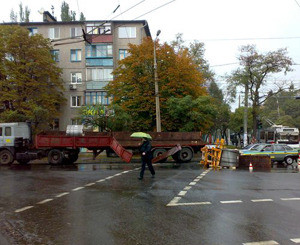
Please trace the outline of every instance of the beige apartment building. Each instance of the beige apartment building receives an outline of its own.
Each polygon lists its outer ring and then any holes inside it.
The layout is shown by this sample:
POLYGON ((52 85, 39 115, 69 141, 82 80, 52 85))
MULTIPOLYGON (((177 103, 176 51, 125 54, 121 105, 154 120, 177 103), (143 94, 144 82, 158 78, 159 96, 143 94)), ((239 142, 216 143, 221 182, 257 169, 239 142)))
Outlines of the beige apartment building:
POLYGON ((21 23, 20 25, 26 27, 32 35, 38 33, 51 40, 53 47, 52 53, 56 62, 63 71, 62 77, 65 87, 65 97, 67 101, 61 108, 61 115, 56 122, 56 127, 60 130, 66 130, 67 125, 81 124, 75 119, 78 115, 78 108, 84 105, 89 105, 98 104, 109 105, 110 100, 106 95, 104 88, 113 79, 112 70, 118 66, 118 61, 124 58, 128 55, 128 44, 141 44, 143 37, 152 37, 146 20, 126 21, 107 21, 103 20, 95 21, 87 21, 81 22, 77 21, 67 22, 58 22, 47 10, 43 15, 43 22, 37 22, 21 23), (84 40, 82 28, 86 34, 84 40))

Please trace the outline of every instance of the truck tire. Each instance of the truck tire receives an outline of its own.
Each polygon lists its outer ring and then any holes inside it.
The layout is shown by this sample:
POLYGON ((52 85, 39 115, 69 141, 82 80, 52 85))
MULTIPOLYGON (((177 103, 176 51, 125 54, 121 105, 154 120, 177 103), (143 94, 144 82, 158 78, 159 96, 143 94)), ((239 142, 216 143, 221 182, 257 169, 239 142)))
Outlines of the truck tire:
MULTIPOLYGON (((163 148, 156 148, 155 150, 154 148, 153 154, 152 152, 153 158, 155 158, 165 153, 166 151, 167 153, 167 150, 163 148)), ((163 163, 166 162, 167 158, 163 158, 165 159, 161 159, 159 162, 159 163, 163 163)))
POLYGON ((288 165, 292 165, 294 160, 292 157, 288 156, 285 158, 285 163, 288 165))
POLYGON ((63 160, 63 155, 61 151, 57 149, 52 149, 54 150, 50 150, 50 152, 48 154, 48 163, 51 164, 55 165, 62 164, 63 160))
POLYGON ((64 156, 63 155, 63 159, 62 163, 65 164, 72 164, 76 161, 78 160, 78 152, 76 151, 71 151, 69 152, 68 153, 68 157, 64 156))
POLYGON ((8 165, 12 163, 13 163, 14 159, 14 156, 13 155, 9 150, 5 149, 1 151, 0 152, 0 164, 3 165, 1 164, 6 165, 8 165))
POLYGON ((183 147, 181 151, 179 151, 177 156, 179 161, 183 163, 191 161, 193 157, 194 153, 192 149, 193 148, 187 147, 183 147))

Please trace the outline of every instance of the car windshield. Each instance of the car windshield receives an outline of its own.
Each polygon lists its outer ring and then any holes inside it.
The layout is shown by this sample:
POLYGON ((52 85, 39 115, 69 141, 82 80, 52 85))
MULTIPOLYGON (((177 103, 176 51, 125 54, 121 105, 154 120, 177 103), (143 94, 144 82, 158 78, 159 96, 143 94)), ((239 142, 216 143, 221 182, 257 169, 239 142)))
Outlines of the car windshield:
POLYGON ((250 149, 253 145, 254 144, 250 144, 246 146, 242 149, 248 150, 246 149, 250 149))
POLYGON ((258 149, 260 145, 258 144, 256 145, 255 145, 249 150, 253 151, 258 149))
POLYGON ((256 149, 254 150, 259 151, 260 151, 266 147, 266 146, 270 146, 269 145, 261 144, 263 145, 258 145, 256 149))

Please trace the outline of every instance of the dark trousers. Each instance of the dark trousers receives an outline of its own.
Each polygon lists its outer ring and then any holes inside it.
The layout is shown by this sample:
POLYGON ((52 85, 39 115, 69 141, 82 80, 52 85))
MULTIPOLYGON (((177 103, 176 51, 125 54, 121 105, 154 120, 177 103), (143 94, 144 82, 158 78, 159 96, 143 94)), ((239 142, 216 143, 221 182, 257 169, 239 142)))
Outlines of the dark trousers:
POLYGON ((140 173, 140 177, 143 178, 146 165, 146 163, 152 175, 155 175, 155 172, 151 162, 151 159, 147 157, 142 157, 142 165, 140 173))

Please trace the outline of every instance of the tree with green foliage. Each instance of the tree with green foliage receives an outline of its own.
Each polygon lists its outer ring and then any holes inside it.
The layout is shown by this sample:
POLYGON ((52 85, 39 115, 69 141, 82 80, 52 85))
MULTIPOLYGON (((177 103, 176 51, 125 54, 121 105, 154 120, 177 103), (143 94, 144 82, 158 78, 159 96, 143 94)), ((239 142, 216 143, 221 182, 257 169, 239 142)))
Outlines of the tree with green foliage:
POLYGON ((182 98, 177 98, 173 97, 167 100, 167 104, 168 112, 170 120, 174 121, 172 131, 180 131, 184 132, 195 131, 201 131, 205 133, 209 132, 210 128, 213 126, 217 111, 215 106, 212 101, 212 98, 208 96, 200 96, 195 99, 189 95, 182 98))
POLYGON ((276 91, 271 91, 266 95, 262 94, 261 91, 270 75, 277 73, 282 72, 286 73, 292 70, 291 68, 292 64, 292 59, 287 56, 287 49, 279 49, 275 51, 271 51, 264 54, 259 53, 254 45, 248 45, 241 48, 241 54, 239 57, 241 67, 236 70, 228 77, 229 87, 234 98, 236 96, 236 87, 243 87, 248 86, 249 90, 249 97, 252 104, 252 113, 253 135, 257 136, 256 135, 257 131, 257 120, 260 112, 260 108, 263 103, 272 96, 282 91, 283 87, 282 86, 276 91))
POLYGON ((10 16, 10 21, 13 22, 17 22, 17 13, 15 13, 13 9, 11 9, 10 16))
MULTIPOLYGON (((113 103, 121 106, 127 113, 131 115, 134 123, 132 130, 137 130, 154 131, 156 123, 154 84, 153 42, 150 38, 146 38, 140 45, 129 44, 129 56, 119 62, 118 68, 114 70, 115 79, 106 87, 108 94, 114 98, 113 103)), ((193 62, 187 50, 183 50, 176 54, 174 50, 170 45, 166 44, 160 45, 157 41, 157 67, 158 71, 161 118, 163 130, 169 131, 177 127, 175 122, 170 119, 168 112, 167 100, 172 97, 181 98, 189 95, 194 99, 207 94, 202 74, 198 71, 197 67, 193 62)))
POLYGON ((130 130, 132 124, 132 120, 129 114, 126 113, 120 106, 116 105, 105 106, 100 104, 90 105, 84 106, 79 109, 79 118, 82 123, 86 126, 90 126, 97 129, 101 132, 106 131, 123 131, 130 130))
POLYGON ((276 124, 300 128, 300 100, 295 100, 295 96, 300 92, 293 87, 292 85, 288 91, 283 91, 271 97, 265 102, 261 108, 261 117, 264 127, 271 126, 267 124, 265 119, 269 119, 276 124))
POLYGON ((3 122, 15 122, 13 121, 23 122, 27 120, 33 122, 37 130, 48 128, 50 123, 59 116, 59 111, 60 105, 64 102, 63 91, 63 83, 60 77, 61 73, 61 69, 57 67, 50 53, 51 45, 48 39, 44 38, 40 35, 29 36, 28 29, 18 26, 0 26, 0 105, 2 105, 0 113, 0 120, 3 122))
POLYGON ((61 21, 63 21, 68 22, 73 20, 73 17, 71 13, 70 12, 69 4, 64 1, 63 0, 61 7, 61 21))
POLYGON ((86 19, 83 13, 81 11, 80 15, 80 19, 78 20, 82 21, 86 21, 86 19))

